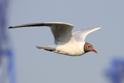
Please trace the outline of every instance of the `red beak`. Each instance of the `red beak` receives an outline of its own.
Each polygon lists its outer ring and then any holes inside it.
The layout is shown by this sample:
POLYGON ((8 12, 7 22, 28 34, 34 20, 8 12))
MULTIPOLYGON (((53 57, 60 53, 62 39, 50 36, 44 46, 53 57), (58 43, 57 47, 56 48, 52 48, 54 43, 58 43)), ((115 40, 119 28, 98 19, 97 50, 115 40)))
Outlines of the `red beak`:
POLYGON ((97 53, 96 49, 93 48, 92 51, 96 53, 97 53))

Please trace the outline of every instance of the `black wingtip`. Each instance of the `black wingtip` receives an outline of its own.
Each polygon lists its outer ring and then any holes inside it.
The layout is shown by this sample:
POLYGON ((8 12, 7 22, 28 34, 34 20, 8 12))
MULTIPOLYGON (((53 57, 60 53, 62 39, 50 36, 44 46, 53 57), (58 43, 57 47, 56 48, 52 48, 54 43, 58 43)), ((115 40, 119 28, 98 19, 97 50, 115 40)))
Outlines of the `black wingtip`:
POLYGON ((7 27, 10 28, 14 28, 11 26, 7 27))

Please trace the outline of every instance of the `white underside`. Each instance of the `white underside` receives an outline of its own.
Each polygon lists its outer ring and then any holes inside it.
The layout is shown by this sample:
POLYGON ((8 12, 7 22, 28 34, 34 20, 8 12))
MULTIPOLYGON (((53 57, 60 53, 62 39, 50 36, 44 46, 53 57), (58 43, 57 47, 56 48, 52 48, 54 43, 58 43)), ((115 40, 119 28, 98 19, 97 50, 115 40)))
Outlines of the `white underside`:
POLYGON ((85 42, 78 42, 73 40, 73 42, 71 39, 71 41, 63 45, 58 45, 56 48, 56 52, 63 54, 75 56, 77 55, 78 56, 84 53, 84 46, 85 42))

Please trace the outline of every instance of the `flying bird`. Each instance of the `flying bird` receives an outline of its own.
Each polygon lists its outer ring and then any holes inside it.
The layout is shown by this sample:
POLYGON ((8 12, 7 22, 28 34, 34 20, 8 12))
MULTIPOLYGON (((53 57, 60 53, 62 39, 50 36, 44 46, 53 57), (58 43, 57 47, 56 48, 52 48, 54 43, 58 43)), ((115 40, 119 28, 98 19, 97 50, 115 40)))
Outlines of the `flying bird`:
POLYGON ((30 27, 34 27, 47 26, 50 28, 54 37, 54 39, 55 45, 39 46, 36 47, 39 49, 44 49, 44 50, 53 52, 66 55, 73 56, 80 56, 84 54, 89 52, 93 52, 97 53, 96 49, 94 48, 92 44, 85 41, 86 38, 88 34, 89 34, 95 31, 100 29, 100 27, 97 27, 95 28, 82 31, 78 31, 72 32, 72 29, 75 27, 71 24, 62 22, 45 22, 41 23, 36 23, 26 24, 14 26, 12 26, 8 27, 13 29, 14 28, 30 27))

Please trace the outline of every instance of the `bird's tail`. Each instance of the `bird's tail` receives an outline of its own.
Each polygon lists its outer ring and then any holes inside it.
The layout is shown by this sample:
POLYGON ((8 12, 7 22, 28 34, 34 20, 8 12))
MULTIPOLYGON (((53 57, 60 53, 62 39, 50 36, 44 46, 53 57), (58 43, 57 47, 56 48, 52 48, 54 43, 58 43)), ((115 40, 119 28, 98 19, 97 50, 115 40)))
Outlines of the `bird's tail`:
POLYGON ((42 46, 36 46, 36 48, 45 50, 50 51, 55 51, 56 49, 52 47, 42 46))

